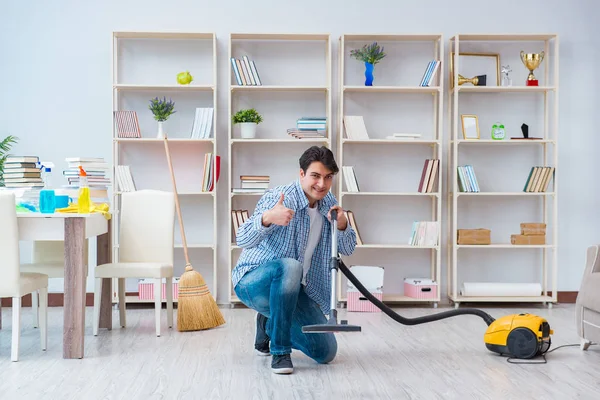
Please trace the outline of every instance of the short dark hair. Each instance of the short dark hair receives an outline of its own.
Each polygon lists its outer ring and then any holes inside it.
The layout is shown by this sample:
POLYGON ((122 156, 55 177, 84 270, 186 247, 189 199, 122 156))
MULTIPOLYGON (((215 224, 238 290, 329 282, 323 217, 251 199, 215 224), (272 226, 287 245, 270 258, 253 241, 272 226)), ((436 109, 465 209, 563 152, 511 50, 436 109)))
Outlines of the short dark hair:
POLYGON ((324 146, 319 147, 317 146, 312 146, 305 151, 302 155, 299 160, 300 168, 306 173, 307 169, 308 169, 312 162, 321 162, 326 168, 330 170, 335 174, 339 173, 339 169, 333 155, 332 151, 328 148, 324 146))

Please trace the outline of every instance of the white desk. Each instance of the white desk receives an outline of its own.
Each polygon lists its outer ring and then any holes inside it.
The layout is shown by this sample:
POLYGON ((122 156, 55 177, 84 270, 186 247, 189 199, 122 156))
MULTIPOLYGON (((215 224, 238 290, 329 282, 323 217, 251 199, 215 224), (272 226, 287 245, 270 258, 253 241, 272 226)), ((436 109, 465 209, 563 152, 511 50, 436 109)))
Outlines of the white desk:
MULTIPOLYGON (((86 214, 66 213, 43 214, 39 213, 17 213, 18 218, 19 240, 26 241, 64 240, 65 246, 64 312, 63 343, 63 357, 68 359, 83 358, 84 354, 85 313, 86 293, 86 274, 83 267, 88 264, 84 259, 86 239, 97 236, 97 265, 111 262, 112 255, 111 246, 111 221, 106 219, 101 213, 86 214)), ((103 282, 103 290, 101 300, 100 328, 112 329, 111 297, 111 280, 106 278, 103 282)))

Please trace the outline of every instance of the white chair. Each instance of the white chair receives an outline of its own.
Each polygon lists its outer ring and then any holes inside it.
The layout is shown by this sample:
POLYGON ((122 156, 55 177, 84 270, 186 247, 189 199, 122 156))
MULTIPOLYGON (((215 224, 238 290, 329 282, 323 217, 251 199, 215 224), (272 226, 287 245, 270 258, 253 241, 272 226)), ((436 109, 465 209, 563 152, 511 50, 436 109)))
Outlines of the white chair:
POLYGON ((12 297, 12 337, 11 360, 17 362, 19 357, 20 323, 21 299, 24 295, 38 291, 40 295, 40 330, 42 351, 47 349, 47 315, 48 293, 48 275, 36 273, 26 273, 20 272, 20 262, 18 226, 15 205, 15 197, 13 193, 0 193, 0 220, 2 224, 0 231, 0 298, 7 297, 12 297))
MULTIPOLYGON (((64 278, 64 268, 65 263, 64 256, 64 241, 33 241, 32 263, 21 264, 20 272, 35 273, 39 273, 47 275, 49 279, 56 278, 64 278)), ((32 294, 32 308, 34 315, 34 327, 38 327, 38 293, 37 291, 32 294)), ((88 242, 86 238, 84 249, 85 254, 84 259, 86 263, 84 267, 86 279, 88 275, 88 242)))
POLYGON ((118 278, 120 321, 121 328, 126 326, 125 307, 125 278, 147 278, 154 279, 154 288, 156 331, 156 335, 160 336, 162 300, 162 279, 166 278, 167 319, 169 328, 173 327, 173 292, 172 288, 173 270, 175 199, 173 193, 153 190, 139 190, 139 191, 123 193, 120 211, 119 240, 119 258, 117 262, 99 265, 95 269, 94 319, 93 334, 98 335, 100 312, 100 295, 102 291, 102 278, 118 278))

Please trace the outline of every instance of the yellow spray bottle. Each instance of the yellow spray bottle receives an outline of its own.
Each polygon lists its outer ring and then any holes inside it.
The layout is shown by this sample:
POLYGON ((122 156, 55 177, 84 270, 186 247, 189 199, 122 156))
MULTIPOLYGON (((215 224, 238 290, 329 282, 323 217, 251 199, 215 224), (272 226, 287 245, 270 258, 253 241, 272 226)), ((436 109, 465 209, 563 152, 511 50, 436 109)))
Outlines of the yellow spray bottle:
POLYGON ((84 169, 79 165, 79 187, 80 187, 78 195, 78 213, 85 214, 90 213, 91 203, 89 188, 87 179, 87 175, 84 169))

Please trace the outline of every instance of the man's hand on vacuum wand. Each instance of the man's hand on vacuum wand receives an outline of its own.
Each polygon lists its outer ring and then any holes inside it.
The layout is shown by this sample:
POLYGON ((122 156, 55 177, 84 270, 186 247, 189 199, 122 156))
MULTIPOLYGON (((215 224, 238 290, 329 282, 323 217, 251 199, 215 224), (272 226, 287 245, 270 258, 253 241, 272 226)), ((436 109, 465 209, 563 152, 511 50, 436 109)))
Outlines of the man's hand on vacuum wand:
POLYGON ((339 205, 336 205, 332 207, 328 213, 328 219, 331 223, 331 213, 332 209, 337 211, 337 224, 338 230, 342 231, 346 229, 347 225, 348 222, 344 211, 339 205))
POLYGON ((276 205, 272 208, 264 212, 262 216, 262 224, 267 227, 272 224, 284 226, 288 225, 294 215, 294 211, 284 206, 284 195, 285 194, 281 193, 280 199, 276 205))

